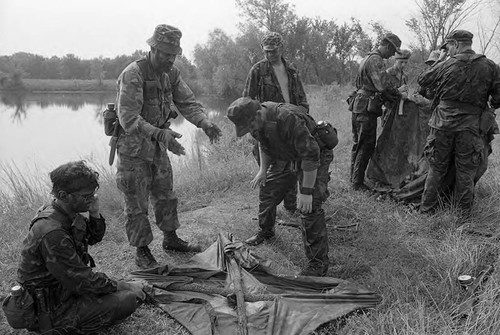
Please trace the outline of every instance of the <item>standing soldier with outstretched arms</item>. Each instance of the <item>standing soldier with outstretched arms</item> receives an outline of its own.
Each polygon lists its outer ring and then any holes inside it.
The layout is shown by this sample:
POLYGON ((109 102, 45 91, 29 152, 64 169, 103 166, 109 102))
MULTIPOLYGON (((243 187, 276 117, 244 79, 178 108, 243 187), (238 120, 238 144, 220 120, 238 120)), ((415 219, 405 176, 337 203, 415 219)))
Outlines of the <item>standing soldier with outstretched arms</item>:
POLYGON ((143 58, 128 65, 118 78, 117 112, 120 124, 124 129, 117 142, 118 161, 117 172, 117 184, 125 199, 126 230, 129 243, 136 248, 136 264, 142 268, 154 267, 158 265, 148 246, 153 240, 148 214, 149 200, 151 200, 157 225, 163 234, 163 248, 166 252, 172 250, 183 252, 200 251, 198 246, 186 242, 177 236, 176 231, 180 226, 177 214, 178 199, 173 190, 172 168, 166 149, 176 154, 184 154, 184 149, 175 139, 181 136, 169 128, 169 120, 174 113, 172 103, 188 121, 203 129, 212 142, 218 139, 221 134, 220 129, 208 119, 202 106, 195 99, 193 92, 183 80, 179 71, 174 65, 175 57, 181 54, 180 39, 182 35, 179 29, 169 25, 162 24, 157 26, 152 37, 146 41, 151 47, 150 52, 143 58))

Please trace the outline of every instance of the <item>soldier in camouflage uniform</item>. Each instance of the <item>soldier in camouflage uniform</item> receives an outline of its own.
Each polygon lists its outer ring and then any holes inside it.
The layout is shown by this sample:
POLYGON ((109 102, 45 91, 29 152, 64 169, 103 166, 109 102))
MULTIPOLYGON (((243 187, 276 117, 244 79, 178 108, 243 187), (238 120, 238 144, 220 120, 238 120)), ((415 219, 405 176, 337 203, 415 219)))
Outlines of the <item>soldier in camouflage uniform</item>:
POLYGON ((401 40, 394 34, 388 32, 383 38, 378 48, 368 54, 361 62, 356 80, 356 85, 357 91, 354 100, 352 113, 352 122, 353 144, 351 156, 351 183, 354 190, 366 190, 368 189, 364 182, 366 168, 375 148, 376 138, 377 118, 382 115, 382 105, 384 101, 398 101, 402 94, 394 87, 386 70, 383 60, 391 57, 396 53, 400 53, 401 40))
MULTIPOLYGON (((276 102, 288 103, 304 107, 308 112, 309 106, 303 86, 296 69, 283 58, 283 40, 281 35, 275 32, 269 32, 262 38, 261 46, 266 58, 253 65, 248 74, 242 96, 247 96, 261 102, 269 101, 276 102)), ((284 208, 291 213, 295 213, 297 208, 296 199, 297 189, 296 187, 297 183, 290 177, 291 183, 290 188, 287 192, 283 201, 284 208)), ((288 162, 279 173, 293 175, 296 173, 292 166, 292 162, 288 162)), ((258 144, 255 142, 253 154, 260 165, 258 144)))
POLYGON ((28 235, 23 242, 17 280, 35 301, 38 321, 33 330, 45 334, 76 334, 93 332, 110 325, 134 312, 137 306, 136 299, 144 299, 143 284, 139 282, 127 282, 110 279, 106 274, 93 271, 94 262, 88 253, 88 245, 94 245, 102 240, 106 227, 105 220, 99 213, 99 200, 95 193, 98 188, 98 173, 89 168, 83 161, 63 164, 49 174, 53 185, 52 193, 55 198, 51 204, 41 207, 31 222, 28 235), (89 212, 88 219, 79 213, 89 212), (39 306, 46 306, 45 311, 39 306))
POLYGON ((180 227, 177 212, 178 200, 173 189, 172 168, 166 149, 176 154, 184 154, 184 150, 176 140, 180 135, 169 129, 169 118, 173 117, 172 103, 174 104, 183 116, 190 122, 203 129, 212 142, 218 139, 221 133, 220 129, 209 120, 202 107, 196 100, 191 90, 182 79, 178 68, 174 66, 175 57, 183 52, 180 46, 181 33, 177 28, 163 24, 156 27, 153 36, 146 41, 152 49, 146 57, 132 63, 124 69, 118 79, 117 112, 120 124, 124 131, 120 136, 117 143, 118 160, 117 173, 117 185, 125 197, 126 231, 130 245, 136 247, 136 264, 142 268, 154 267, 158 265, 148 246, 153 240, 148 214, 149 198, 153 207, 157 225, 164 235, 162 246, 165 251, 174 250, 183 252, 200 251, 199 247, 180 240, 175 231, 180 227))
POLYGON ((435 94, 432 115, 429 121, 431 129, 424 152, 430 162, 430 168, 426 181, 421 203, 420 211, 425 213, 434 211, 438 203, 438 194, 444 178, 454 157, 455 175, 455 183, 453 193, 456 202, 467 216, 470 212, 473 204, 474 192, 474 179, 484 158, 484 136, 493 125, 487 121, 488 107, 496 108, 500 107, 500 71, 497 65, 483 55, 477 54, 471 48, 473 34, 464 30, 457 30, 450 33, 447 37, 440 58, 432 67, 424 71, 418 78, 418 84, 424 89, 434 90, 435 94))
POLYGON ((260 187, 259 200, 259 233, 255 236, 253 246, 275 236, 276 206, 282 201, 291 182, 295 180, 294 176, 275 172, 280 170, 272 166, 282 166, 288 162, 293 161, 300 163, 299 176, 298 210, 302 212, 302 233, 305 251, 309 266, 302 270, 301 275, 324 276, 329 266, 328 253, 328 240, 325 219, 325 214, 322 205, 329 195, 327 184, 330 179, 328 168, 333 159, 333 151, 325 146, 314 137, 316 123, 301 107, 290 104, 269 102, 261 103, 248 97, 243 97, 234 101, 228 108, 228 118, 236 125, 236 134, 239 138, 249 132, 259 142, 260 154, 262 158, 260 169, 258 173, 251 183, 252 188, 260 187))

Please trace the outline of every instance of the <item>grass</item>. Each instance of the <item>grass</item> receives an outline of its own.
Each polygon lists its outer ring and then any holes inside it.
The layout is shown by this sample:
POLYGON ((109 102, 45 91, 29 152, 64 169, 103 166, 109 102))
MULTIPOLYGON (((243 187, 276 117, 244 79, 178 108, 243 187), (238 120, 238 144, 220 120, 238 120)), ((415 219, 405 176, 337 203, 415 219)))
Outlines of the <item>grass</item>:
MULTIPOLYGON (((344 319, 321 326, 314 334, 400 334, 404 335, 427 334, 500 334, 500 306, 498 299, 500 288, 500 277, 495 271, 478 293, 478 303, 469 318, 453 319, 452 312, 469 296, 457 283, 457 276, 464 273, 476 276, 489 265, 498 266, 498 230, 500 191, 500 159, 495 150, 491 156, 489 169, 478 184, 472 218, 465 221, 453 206, 447 206, 432 216, 419 215, 403 204, 349 190, 349 175, 351 136, 350 115, 344 101, 349 89, 335 86, 308 89, 311 113, 316 118, 331 121, 338 130, 340 141, 331 168, 330 197, 324 206, 330 219, 328 225, 331 266, 328 275, 353 281, 380 294, 384 300, 375 309, 354 314, 344 319), (492 237, 469 234, 459 228, 462 224, 490 232, 492 237), (358 229, 337 230, 332 226, 359 223, 358 229)), ((179 208, 181 224, 180 235, 208 247, 215 239, 218 232, 229 231, 242 240, 255 232, 258 195, 247 185, 257 170, 248 140, 234 138, 234 130, 228 120, 220 119, 224 136, 219 144, 199 148, 192 161, 176 168, 174 178, 180 202, 179 208)), ((38 207, 48 198, 48 181, 44 175, 38 180, 25 180, 21 172, 13 164, 0 166, 4 179, 2 183, 9 186, 9 192, 0 193, 0 224, 3 231, 0 237, 0 262, 2 269, 0 276, 0 292, 6 292, 15 281, 15 274, 21 242, 26 234, 28 223, 38 207)), ((103 214, 107 217, 108 229, 104 241, 90 249, 98 265, 97 270, 121 279, 135 268, 133 264, 133 250, 128 245, 124 230, 121 197, 115 186, 114 173, 110 168, 97 166, 101 176, 100 196, 103 214)), ((277 227, 277 239, 254 249, 258 254, 273 261, 273 271, 282 274, 294 274, 305 262, 300 233, 293 227, 277 227)), ((186 330, 158 308, 143 306, 124 322, 99 333, 101 334, 189 334, 186 330)), ((152 244, 152 251, 162 263, 179 264, 187 260, 189 255, 161 252, 161 233, 154 227, 155 240, 152 244)), ((12 331, 0 315, 0 334, 28 334, 24 331, 12 331)), ((279 218, 290 219, 279 209, 279 218)))

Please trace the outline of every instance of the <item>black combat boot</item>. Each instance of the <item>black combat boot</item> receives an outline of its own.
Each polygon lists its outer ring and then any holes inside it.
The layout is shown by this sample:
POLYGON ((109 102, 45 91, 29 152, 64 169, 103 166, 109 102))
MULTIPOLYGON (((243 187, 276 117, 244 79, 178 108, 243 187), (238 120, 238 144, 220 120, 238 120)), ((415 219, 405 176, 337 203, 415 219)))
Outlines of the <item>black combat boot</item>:
POLYGON ((164 239, 162 245, 165 252, 171 251, 188 252, 201 252, 201 247, 197 245, 188 243, 177 236, 176 231, 172 231, 170 232, 164 232, 164 239))
POLYGON ((143 246, 145 247, 137 247, 135 260, 136 264, 139 268, 144 269, 153 268, 159 266, 158 262, 156 260, 152 254, 148 246, 143 246))

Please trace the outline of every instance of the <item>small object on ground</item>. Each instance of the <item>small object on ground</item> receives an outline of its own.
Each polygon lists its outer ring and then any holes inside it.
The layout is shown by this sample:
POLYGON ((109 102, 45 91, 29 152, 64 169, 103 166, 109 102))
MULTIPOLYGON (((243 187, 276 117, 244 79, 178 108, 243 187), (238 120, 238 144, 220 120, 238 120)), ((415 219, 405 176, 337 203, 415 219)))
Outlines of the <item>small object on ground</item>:
POLYGON ((472 284, 475 279, 475 278, 469 275, 460 275, 459 277, 458 275, 458 280, 461 286, 465 289, 466 289, 472 284))

